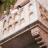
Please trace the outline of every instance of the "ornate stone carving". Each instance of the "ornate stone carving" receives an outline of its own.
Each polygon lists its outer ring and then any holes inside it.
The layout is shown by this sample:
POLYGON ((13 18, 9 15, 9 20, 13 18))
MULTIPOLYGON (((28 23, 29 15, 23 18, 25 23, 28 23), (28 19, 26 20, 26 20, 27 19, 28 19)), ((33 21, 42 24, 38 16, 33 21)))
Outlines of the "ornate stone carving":
POLYGON ((39 27, 37 27, 31 30, 32 37, 33 36, 34 36, 38 34, 39 34, 40 30, 39 31, 39 27))
POLYGON ((48 12, 41 4, 39 7, 41 15, 42 16, 44 20, 48 21, 48 12))
POLYGON ((47 48, 48 46, 48 42, 47 44, 48 40, 47 36, 48 38, 48 36, 45 32, 45 31, 41 29, 41 28, 37 26, 38 27, 36 27, 32 29, 31 28, 31 33, 37 44, 37 46, 38 44, 40 48, 47 48))

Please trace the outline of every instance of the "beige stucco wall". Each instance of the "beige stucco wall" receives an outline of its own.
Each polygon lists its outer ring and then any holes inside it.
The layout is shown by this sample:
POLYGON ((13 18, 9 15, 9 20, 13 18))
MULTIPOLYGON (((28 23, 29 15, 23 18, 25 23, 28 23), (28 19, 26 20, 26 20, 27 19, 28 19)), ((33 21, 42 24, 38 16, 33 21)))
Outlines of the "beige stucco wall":
POLYGON ((37 0, 38 2, 48 10, 48 0, 37 0))

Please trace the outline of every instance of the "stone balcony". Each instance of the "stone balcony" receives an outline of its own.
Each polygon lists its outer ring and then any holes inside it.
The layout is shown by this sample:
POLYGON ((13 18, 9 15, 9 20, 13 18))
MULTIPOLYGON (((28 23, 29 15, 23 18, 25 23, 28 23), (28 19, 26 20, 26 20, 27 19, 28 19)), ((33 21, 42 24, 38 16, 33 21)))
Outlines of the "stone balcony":
POLYGON ((0 39, 1 37, 0 41, 5 38, 17 32, 30 24, 38 20, 38 15, 37 17, 38 13, 37 15, 37 10, 36 6, 37 8, 36 3, 34 0, 32 4, 32 2, 30 2, 26 5, 23 7, 18 9, 14 9, 8 16, 6 14, 5 17, 3 20, 0 21, 1 26, 0 24, 0 35, 1 33, 0 39), (25 12, 25 10, 26 10, 26 11, 25 12))
POLYGON ((34 1, 31 0, 29 3, 22 7, 18 9, 13 9, 15 10, 9 9, 11 10, 9 15, 5 15, 5 18, 0 21, 0 45, 12 39, 13 38, 14 38, 20 34, 23 34, 21 33, 25 32, 31 28, 33 28, 37 26, 39 26, 40 27, 48 33, 48 25, 47 21, 48 23, 48 18, 44 15, 46 15, 47 12, 48 14, 48 11, 45 12, 43 11, 47 9, 43 6, 37 1, 33 0, 34 1), (9 37, 12 36, 11 38, 9 37))

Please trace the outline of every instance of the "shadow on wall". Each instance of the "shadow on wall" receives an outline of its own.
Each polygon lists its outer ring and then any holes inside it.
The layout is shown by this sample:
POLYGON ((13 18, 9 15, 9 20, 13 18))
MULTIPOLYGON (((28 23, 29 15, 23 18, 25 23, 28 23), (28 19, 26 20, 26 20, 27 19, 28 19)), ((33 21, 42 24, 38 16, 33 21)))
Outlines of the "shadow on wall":
POLYGON ((37 44, 35 43, 33 39, 30 31, 28 31, 18 36, 10 41, 9 41, 1 46, 3 46, 3 48, 38 48, 37 44))

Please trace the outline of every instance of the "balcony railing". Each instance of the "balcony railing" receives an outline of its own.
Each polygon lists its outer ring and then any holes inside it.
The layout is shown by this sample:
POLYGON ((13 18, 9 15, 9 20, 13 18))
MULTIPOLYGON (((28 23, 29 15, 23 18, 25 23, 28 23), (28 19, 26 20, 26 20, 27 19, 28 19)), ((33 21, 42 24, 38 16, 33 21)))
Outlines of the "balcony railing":
POLYGON ((30 2, 21 8, 12 10, 10 11, 9 15, 5 15, 5 18, 0 21, 0 41, 4 39, 18 31, 24 28, 30 24, 38 20, 38 13, 39 13, 37 9, 38 7, 38 5, 36 3, 38 2, 34 1, 32 2, 31 0, 30 2))

